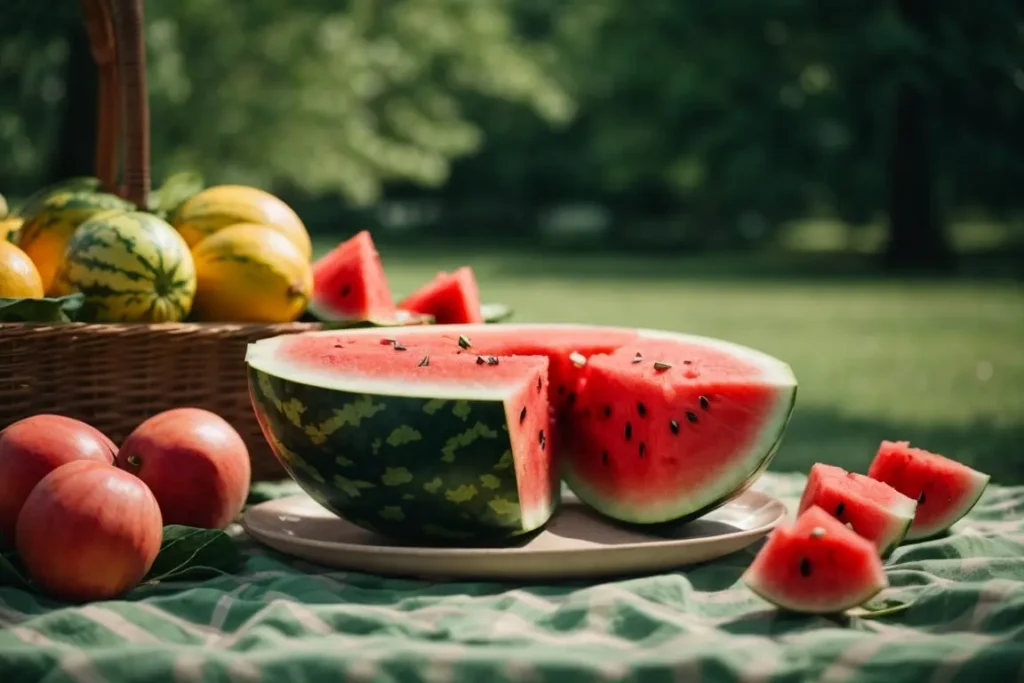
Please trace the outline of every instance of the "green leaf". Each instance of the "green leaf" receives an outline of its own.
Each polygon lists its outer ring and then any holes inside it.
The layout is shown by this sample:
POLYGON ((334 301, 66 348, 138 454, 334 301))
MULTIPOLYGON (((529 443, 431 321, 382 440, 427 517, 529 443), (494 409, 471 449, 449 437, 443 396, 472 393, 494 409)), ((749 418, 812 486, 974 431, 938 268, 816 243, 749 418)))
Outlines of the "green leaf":
POLYGON ((31 585, 29 580, 21 567, 17 554, 13 552, 7 553, 0 553, 0 586, 11 586, 23 589, 31 589, 31 585))
POLYGON ((163 581, 205 578, 236 571, 242 566, 244 559, 234 540, 224 531, 177 525, 166 525, 163 531, 163 541, 159 554, 144 581, 163 581))
POLYGON ((204 181, 200 174, 193 172, 181 172, 169 176, 163 184, 150 195, 148 207, 150 211, 164 218, 172 216, 179 206, 192 196, 204 188, 204 181))
POLYGON ((908 609, 912 606, 913 601, 907 602, 894 599, 879 599, 872 600, 860 606, 851 609, 847 611, 847 615, 864 619, 879 618, 888 616, 899 613, 908 609))
POLYGON ((81 292, 60 297, 26 298, 6 298, 0 297, 0 322, 7 323, 13 322, 32 323, 66 323, 75 321, 85 301, 85 296, 81 292))

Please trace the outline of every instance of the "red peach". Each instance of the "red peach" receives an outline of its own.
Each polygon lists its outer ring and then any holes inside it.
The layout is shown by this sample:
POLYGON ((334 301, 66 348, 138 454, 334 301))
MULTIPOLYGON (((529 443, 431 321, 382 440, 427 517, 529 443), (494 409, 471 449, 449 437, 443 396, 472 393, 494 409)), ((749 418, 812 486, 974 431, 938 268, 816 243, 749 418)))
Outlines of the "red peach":
POLYGON ((119 596, 138 585, 152 566, 160 550, 163 527, 158 503, 146 484, 132 475, 102 462, 83 460, 62 465, 43 478, 30 494, 18 518, 16 530, 17 552, 29 576, 42 591, 58 599, 79 602, 109 599, 119 596))
POLYGON ((166 411, 151 417, 140 424, 122 444, 117 459, 118 466, 135 474, 149 486, 159 503, 165 524, 174 524, 213 529, 225 529, 241 510, 249 493, 251 469, 248 451, 242 438, 228 422, 212 412, 195 408, 180 408, 166 411))
POLYGON ((100 431, 81 421, 60 415, 40 414, 19 420, 0 431, 0 532, 7 544, 13 546, 16 521, 23 504, 35 486, 47 475, 61 465, 78 460, 86 460, 112 464, 118 449, 114 443, 100 431))

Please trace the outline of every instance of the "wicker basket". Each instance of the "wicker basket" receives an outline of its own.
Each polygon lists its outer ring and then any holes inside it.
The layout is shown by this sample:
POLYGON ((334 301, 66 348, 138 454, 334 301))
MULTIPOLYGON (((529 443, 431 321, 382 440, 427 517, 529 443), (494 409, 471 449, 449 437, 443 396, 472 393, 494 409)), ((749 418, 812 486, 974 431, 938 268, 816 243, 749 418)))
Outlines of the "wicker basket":
MULTIPOLYGON (((249 401, 244 357, 247 344, 256 339, 320 328, 315 322, 274 325, 185 323, 177 324, 0 324, 0 429, 21 418, 40 413, 57 413, 87 421, 119 443, 146 417, 170 408, 188 406, 208 409, 227 419, 243 437, 251 453, 253 480, 281 479, 286 475, 263 438, 249 401)), ((139 206, 146 206, 150 187, 149 158, 149 130, 142 23, 142 0, 80 0, 99 77, 99 106, 95 173, 107 191, 121 194, 139 206), (118 152, 124 142, 123 185, 117 182, 118 152)))

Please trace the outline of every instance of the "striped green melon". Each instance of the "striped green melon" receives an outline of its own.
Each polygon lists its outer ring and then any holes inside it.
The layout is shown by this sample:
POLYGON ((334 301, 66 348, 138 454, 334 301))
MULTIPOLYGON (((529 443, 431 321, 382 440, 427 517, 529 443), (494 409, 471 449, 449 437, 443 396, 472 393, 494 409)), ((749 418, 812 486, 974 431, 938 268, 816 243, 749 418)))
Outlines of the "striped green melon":
POLYGON ((475 355, 410 353, 400 345, 379 344, 391 330, 351 330, 275 337, 250 345, 247 356, 252 404, 268 442, 287 472, 319 503, 356 524, 404 541, 442 544, 454 541, 496 543, 536 530, 549 519, 558 501, 559 486, 548 429, 547 358, 535 357, 477 361, 475 355), (325 361, 323 352, 334 349, 334 335, 374 340, 359 353, 336 353, 325 361))
POLYGON ((84 293, 83 315, 88 319, 99 322, 176 322, 188 317, 196 291, 196 273, 193 259, 185 241, 167 222, 152 214, 140 212, 115 212, 111 211, 84 222, 76 229, 69 241, 56 277, 55 286, 59 294, 84 293))
POLYGON ((115 195, 101 192, 71 189, 54 192, 39 199, 22 214, 23 222, 19 231, 18 245, 35 263, 42 279, 44 288, 48 294, 55 294, 58 290, 55 280, 68 241, 78 226, 95 216, 110 211, 127 211, 135 208, 133 204, 115 195))

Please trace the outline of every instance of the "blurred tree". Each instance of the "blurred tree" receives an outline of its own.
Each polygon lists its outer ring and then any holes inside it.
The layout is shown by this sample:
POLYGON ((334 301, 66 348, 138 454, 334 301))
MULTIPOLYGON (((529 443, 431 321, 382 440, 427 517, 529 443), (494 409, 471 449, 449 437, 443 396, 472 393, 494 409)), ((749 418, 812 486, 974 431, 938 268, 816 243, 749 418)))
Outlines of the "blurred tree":
MULTIPOLYGON (((196 168, 211 182, 231 180, 264 186, 287 185, 312 193, 342 193, 351 203, 366 204, 378 198, 382 183, 398 178, 433 187, 447 179, 449 160, 479 148, 482 131, 463 115, 459 98, 468 92, 521 104, 547 121, 565 121, 574 109, 564 90, 546 71, 538 47, 517 36, 504 0, 397 0, 350 0, 342 5, 326 0, 219 0, 179 0, 173 3, 148 3, 147 21, 154 177, 182 168, 196 168)), ((10 175, 39 173, 54 142, 55 104, 74 106, 69 116, 85 116, 77 99, 64 97, 66 74, 82 65, 67 61, 70 34, 75 37, 79 15, 65 9, 55 18, 21 0, 9 0, 18 4, 5 15, 0 59, 0 157, 15 158, 17 166, 10 175)))

